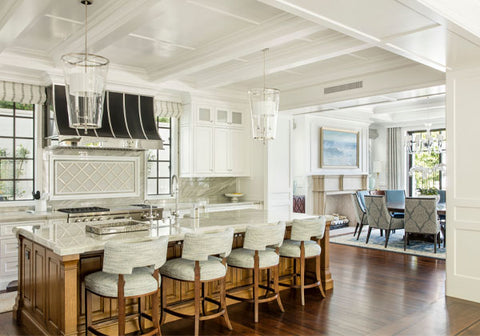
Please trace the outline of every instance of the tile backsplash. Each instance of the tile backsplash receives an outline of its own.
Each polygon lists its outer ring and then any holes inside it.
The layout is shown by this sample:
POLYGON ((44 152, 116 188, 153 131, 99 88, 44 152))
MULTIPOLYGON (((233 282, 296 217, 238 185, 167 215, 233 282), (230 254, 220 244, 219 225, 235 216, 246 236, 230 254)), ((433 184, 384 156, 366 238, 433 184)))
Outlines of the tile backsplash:
POLYGON ((236 192, 236 185, 237 179, 234 177, 206 177, 204 178, 179 178, 179 198, 180 202, 193 202, 203 200, 205 200, 211 203, 218 203, 227 202, 231 201, 223 194, 228 193, 236 192))

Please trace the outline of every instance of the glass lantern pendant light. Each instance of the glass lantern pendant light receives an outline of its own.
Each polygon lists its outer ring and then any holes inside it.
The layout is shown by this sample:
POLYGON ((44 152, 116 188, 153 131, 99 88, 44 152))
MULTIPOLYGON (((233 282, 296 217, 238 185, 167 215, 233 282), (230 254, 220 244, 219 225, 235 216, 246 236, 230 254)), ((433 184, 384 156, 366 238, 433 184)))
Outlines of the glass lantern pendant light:
POLYGON ((92 4, 94 0, 82 0, 81 2, 85 8, 85 26, 84 47, 85 49, 83 53, 70 53, 62 56, 66 90, 69 124, 70 128, 84 129, 86 135, 88 129, 96 129, 101 127, 103 111, 105 87, 109 61, 107 58, 87 53, 87 9, 88 5, 92 4))
POLYGON ((255 88, 248 91, 249 95, 251 112, 252 134, 254 139, 266 141, 274 139, 276 135, 277 121, 279 106, 279 95, 280 91, 278 89, 266 88, 265 79, 266 77, 265 62, 266 53, 269 49, 263 49, 263 88, 255 88))

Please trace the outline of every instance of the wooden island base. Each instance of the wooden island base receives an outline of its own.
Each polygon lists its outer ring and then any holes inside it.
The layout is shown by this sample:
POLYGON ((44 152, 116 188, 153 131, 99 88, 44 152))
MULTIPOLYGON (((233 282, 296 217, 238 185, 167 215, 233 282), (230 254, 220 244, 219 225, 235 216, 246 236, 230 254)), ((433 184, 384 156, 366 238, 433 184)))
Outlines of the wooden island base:
MULTIPOLYGON (((63 256, 59 256, 43 246, 19 235, 19 282, 18 293, 13 312, 13 317, 17 323, 26 327, 32 334, 55 335, 77 335, 84 334, 84 288, 83 281, 85 276, 102 268, 103 256, 103 251, 93 252, 63 256)), ((186 301, 194 298, 193 284, 176 282, 169 279, 164 279, 164 285, 167 291, 167 302, 186 306, 186 301)), ((113 299, 101 298, 94 296, 93 309, 93 321, 106 320, 116 316, 117 308, 117 302, 113 299)), ((323 285, 326 290, 333 289, 333 282, 329 268, 329 229, 330 223, 328 221, 324 239, 321 243, 322 247, 322 261, 321 272, 323 285)), ((227 289, 238 288, 239 293, 248 291, 242 287, 252 282, 252 271, 229 268, 227 274, 227 289)), ((168 243, 168 259, 181 256, 182 241, 168 243)), ((293 273, 293 262, 289 259, 281 258, 280 267, 280 276, 287 276, 293 273)), ((235 233, 233 248, 243 246, 244 233, 235 233)), ((218 284, 214 283, 207 287, 207 294, 218 293, 218 284)), ((132 331, 138 328, 135 320, 127 321, 127 331, 132 331)), ((136 304, 127 301, 127 314, 136 312, 136 304)), ((314 272, 314 263, 307 263, 307 271, 314 272)), ((290 231, 287 227, 286 237, 290 236, 290 231)), ((108 332, 108 326, 104 331, 108 332)), ((145 304, 149 306, 148 300, 145 304)))

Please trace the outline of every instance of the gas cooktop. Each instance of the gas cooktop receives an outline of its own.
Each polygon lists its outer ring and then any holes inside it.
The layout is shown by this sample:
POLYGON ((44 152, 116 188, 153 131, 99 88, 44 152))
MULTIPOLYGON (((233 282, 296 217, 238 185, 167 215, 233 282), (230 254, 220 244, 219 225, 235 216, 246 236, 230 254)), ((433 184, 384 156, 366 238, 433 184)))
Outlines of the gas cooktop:
POLYGON ((58 211, 70 214, 85 213, 99 212, 103 212, 110 211, 110 209, 106 208, 98 207, 92 206, 94 207, 84 207, 70 208, 66 208, 58 209, 58 211))

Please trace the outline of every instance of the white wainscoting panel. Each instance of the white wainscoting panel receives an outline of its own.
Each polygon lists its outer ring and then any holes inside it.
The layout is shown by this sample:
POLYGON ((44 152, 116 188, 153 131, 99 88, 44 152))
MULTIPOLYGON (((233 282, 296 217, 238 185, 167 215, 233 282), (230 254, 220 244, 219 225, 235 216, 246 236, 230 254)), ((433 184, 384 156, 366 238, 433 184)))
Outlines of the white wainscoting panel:
POLYGON ((50 189, 52 192, 51 199, 55 200, 60 199, 87 199, 92 197, 99 198, 124 197, 138 197, 140 193, 140 183, 139 179, 140 157, 134 157, 88 156, 90 157, 66 156, 51 156, 50 161, 50 189))

